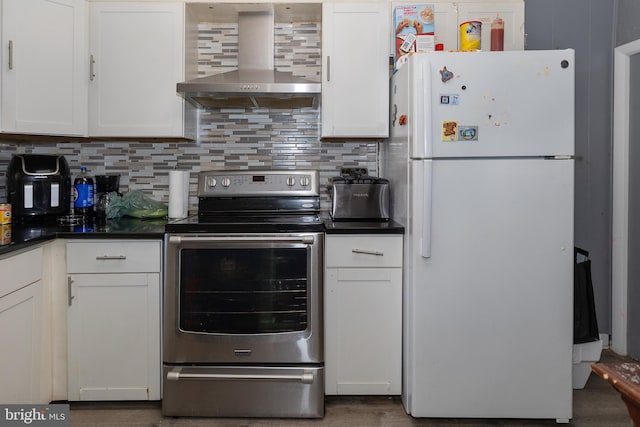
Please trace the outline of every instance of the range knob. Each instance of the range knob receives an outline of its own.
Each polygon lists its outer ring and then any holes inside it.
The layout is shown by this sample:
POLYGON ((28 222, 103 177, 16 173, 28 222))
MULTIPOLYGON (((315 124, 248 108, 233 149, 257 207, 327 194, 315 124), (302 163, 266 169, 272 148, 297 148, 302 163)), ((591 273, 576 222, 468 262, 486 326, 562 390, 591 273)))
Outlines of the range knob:
POLYGON ((224 177, 221 182, 222 186, 226 188, 230 186, 231 185, 231 181, 228 177, 224 177))
POLYGON ((212 188, 216 187, 217 183, 216 178, 212 176, 208 176, 210 177, 207 177, 207 186, 212 188))
POLYGON ((304 187, 306 187, 310 185, 310 180, 309 176, 305 175, 300 178, 300 184, 304 187))
POLYGON ((296 181, 294 176, 288 176, 286 180, 286 184, 289 186, 291 186, 295 185, 296 181))

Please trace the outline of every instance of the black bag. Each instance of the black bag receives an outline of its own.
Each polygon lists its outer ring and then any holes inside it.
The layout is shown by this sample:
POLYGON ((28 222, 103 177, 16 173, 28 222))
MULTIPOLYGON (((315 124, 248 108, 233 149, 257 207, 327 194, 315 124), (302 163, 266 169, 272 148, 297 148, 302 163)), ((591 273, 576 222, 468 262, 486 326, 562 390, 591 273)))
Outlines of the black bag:
POLYGON ((573 341, 576 344, 597 341, 599 337, 594 298, 591 274, 591 262, 588 252, 580 248, 574 247, 574 318, 573 341), (584 259, 579 262, 579 257, 584 259))

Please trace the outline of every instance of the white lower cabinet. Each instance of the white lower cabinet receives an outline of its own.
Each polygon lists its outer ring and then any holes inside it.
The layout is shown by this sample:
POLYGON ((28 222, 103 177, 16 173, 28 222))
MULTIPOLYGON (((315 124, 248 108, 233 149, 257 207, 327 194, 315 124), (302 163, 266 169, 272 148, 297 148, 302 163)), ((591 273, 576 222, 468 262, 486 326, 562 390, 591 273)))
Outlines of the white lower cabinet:
POLYGON ((326 235, 324 308, 325 322, 325 394, 330 395, 396 395, 401 393, 402 309, 402 235, 330 235, 326 235))
POLYGON ((67 242, 68 299, 68 400, 160 400, 161 359, 160 350, 160 309, 161 241, 119 240, 83 241, 67 242))
POLYGON ((41 401, 40 380, 40 362, 43 320, 41 314, 42 286, 42 248, 38 248, 0 260, 0 379, 0 404, 49 403, 41 401))

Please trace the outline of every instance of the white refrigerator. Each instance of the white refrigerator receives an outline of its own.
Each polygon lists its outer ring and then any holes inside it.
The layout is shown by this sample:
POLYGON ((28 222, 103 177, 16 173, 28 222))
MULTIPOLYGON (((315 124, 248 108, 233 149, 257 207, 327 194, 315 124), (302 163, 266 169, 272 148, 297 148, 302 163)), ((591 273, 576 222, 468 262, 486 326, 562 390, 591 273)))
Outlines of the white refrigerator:
POLYGON ((415 54, 391 78, 391 138, 381 146, 381 175, 390 180, 392 218, 405 226, 403 297, 403 375, 402 398, 406 411, 414 417, 481 418, 547 418, 566 423, 572 415, 574 150, 574 50, 543 51, 471 52, 415 54))

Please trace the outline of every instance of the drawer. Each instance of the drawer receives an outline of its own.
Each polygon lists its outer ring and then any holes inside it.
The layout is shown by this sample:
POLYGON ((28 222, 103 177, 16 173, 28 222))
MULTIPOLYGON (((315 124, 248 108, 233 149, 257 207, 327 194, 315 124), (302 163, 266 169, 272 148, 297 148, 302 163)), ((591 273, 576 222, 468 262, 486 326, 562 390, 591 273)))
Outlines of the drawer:
POLYGON ((325 243, 325 267, 401 267, 403 256, 403 237, 400 235, 327 235, 325 243))
POLYGON ((67 241, 67 273, 122 273, 145 272, 161 272, 161 241, 120 240, 98 241, 67 241))
POLYGON ((42 248, 37 248, 5 258, 0 261, 0 297, 7 294, 24 287, 41 279, 42 277, 43 253, 42 248))

